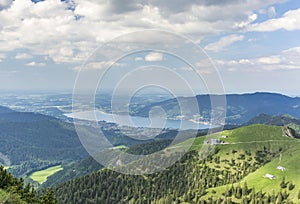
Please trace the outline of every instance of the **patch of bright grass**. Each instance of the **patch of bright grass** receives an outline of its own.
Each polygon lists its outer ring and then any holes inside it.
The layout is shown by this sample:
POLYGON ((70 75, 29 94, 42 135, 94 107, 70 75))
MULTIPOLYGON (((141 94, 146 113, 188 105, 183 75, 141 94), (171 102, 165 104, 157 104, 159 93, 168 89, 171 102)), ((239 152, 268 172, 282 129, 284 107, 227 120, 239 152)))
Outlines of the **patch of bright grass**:
POLYGON ((49 176, 50 176, 58 172, 59 171, 63 170, 64 169, 60 166, 62 165, 57 165, 59 166, 55 166, 39 171, 37 171, 31 174, 29 177, 30 178, 35 181, 41 184, 45 182, 49 176))

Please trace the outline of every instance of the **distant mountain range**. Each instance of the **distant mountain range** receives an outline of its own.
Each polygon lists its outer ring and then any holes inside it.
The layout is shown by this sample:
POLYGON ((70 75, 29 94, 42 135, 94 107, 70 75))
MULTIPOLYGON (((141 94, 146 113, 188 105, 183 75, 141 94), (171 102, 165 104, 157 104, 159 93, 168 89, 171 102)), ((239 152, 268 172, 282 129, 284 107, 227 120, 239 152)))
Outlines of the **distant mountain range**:
MULTIPOLYGON (((296 118, 300 118, 300 97, 291 97, 279 94, 274 93, 270 93, 258 92, 259 93, 245 94, 230 94, 226 95, 227 106, 226 119, 226 124, 243 124, 247 122, 254 117, 262 113, 270 115, 277 115, 288 114, 296 118)), ((145 106, 137 106, 131 110, 132 115, 136 115, 145 117, 149 117, 149 112, 153 107, 158 106, 163 108, 169 118, 174 118, 181 115, 178 100, 182 106, 187 107, 193 103, 194 97, 179 97, 155 103, 145 106)), ((211 101, 209 95, 197 95, 196 97, 201 116, 208 120, 210 119, 211 109, 211 101)), ((185 113, 188 118, 192 118, 193 114, 197 114, 194 109, 189 111, 191 112, 185 113)), ((222 96, 216 95, 213 96, 217 98, 222 96)))
POLYGON ((2 115, 3 114, 16 112, 6 107, 0 106, 0 114, 2 115))

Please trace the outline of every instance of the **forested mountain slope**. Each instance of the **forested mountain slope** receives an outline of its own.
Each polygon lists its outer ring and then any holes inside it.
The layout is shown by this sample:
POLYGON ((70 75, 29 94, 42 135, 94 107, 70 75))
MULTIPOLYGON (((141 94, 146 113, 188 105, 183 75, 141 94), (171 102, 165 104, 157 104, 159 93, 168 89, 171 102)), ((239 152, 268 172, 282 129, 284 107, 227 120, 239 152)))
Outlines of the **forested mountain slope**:
MULTIPOLYGON (((104 169, 100 171, 65 183, 55 188, 55 190, 59 203, 167 203, 179 203, 183 202, 190 203, 247 203, 254 202, 269 203, 273 200, 277 202, 284 202, 297 203, 298 199, 298 191, 300 188, 300 181, 297 175, 297 169, 291 166, 300 154, 294 157, 288 156, 293 153, 294 148, 296 152, 300 140, 287 137, 283 134, 282 127, 278 127, 262 125, 253 125, 232 130, 224 131, 218 135, 214 135, 214 137, 220 137, 226 144, 210 145, 211 153, 208 157, 201 158, 203 143, 207 138, 202 137, 196 138, 190 151, 177 162, 165 171, 153 174, 140 176, 126 175, 114 172, 110 170, 104 169), (263 177, 265 173, 276 174, 276 180, 271 180, 263 177), (276 165, 287 165, 287 170, 281 174, 276 165), (255 184, 255 179, 264 183, 264 188, 259 184, 255 184), (269 191, 270 187, 274 189, 274 193, 269 191), (276 185, 284 180, 285 184, 276 185), (277 163, 281 157, 281 163, 277 163), (264 171, 265 168, 269 169, 264 171)), ((184 142, 178 146, 186 144, 184 142)))

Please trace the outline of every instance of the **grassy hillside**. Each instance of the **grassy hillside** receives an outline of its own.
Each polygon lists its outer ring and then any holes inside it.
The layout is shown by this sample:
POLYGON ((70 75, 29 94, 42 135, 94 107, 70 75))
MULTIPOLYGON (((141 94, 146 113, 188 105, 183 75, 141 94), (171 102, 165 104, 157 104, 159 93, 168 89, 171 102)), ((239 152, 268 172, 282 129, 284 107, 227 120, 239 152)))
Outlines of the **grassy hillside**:
POLYGON ((283 140, 287 140, 290 138, 283 137, 282 128, 283 127, 281 127, 262 125, 257 124, 257 125, 246 126, 232 130, 227 130, 222 132, 222 135, 227 136, 229 137, 223 140, 230 142, 231 143, 235 143, 240 142, 238 143, 251 142, 260 141, 283 140))
POLYGON ((294 189, 290 193, 290 197, 296 200, 297 198, 298 192, 300 188, 300 170, 299 166, 300 156, 300 144, 298 144, 293 147, 283 152, 282 155, 276 158, 255 172, 249 175, 242 180, 242 182, 247 182, 249 186, 254 186, 259 189, 261 188, 264 192, 272 193, 273 188, 276 192, 281 190, 280 184, 284 176, 285 182, 289 184, 292 183, 296 185, 294 189), (262 179, 265 174, 269 173, 273 175, 277 178, 273 180, 267 179, 262 179), (281 171, 277 169, 278 166, 282 166, 286 168, 286 171, 281 171))
MULTIPOLYGON (((55 190, 60 203, 72 202, 81 203, 91 203, 95 202, 106 203, 116 202, 135 203, 145 203, 149 202, 158 203, 170 203, 174 202, 181 203, 249 203, 254 202, 269 203, 273 200, 274 202, 281 203, 287 202, 294 203, 298 203, 298 192, 300 188, 299 171, 297 168, 300 155, 299 148, 299 140, 284 136, 282 127, 276 127, 264 125, 252 125, 232 130, 228 130, 205 137, 196 138, 190 150, 182 159, 171 166, 165 171, 159 173, 141 176, 135 176, 120 174, 106 169, 63 184, 55 190), (208 145, 202 144, 209 138, 221 139, 226 144, 208 145), (262 177, 268 173, 276 176, 276 180, 271 180, 262 177), (199 156, 206 150, 210 150, 210 154, 203 158, 199 156), (284 166, 288 170, 283 172, 276 169, 279 165, 284 166), (283 176, 285 176, 284 184, 281 185, 283 176), (242 188, 246 181, 248 187, 242 188), (271 189, 275 189, 273 194, 271 189)), ((170 152, 170 158, 177 148, 181 148, 187 145, 190 141, 185 141, 167 149, 164 151, 170 152)), ((142 161, 131 164, 135 166, 142 165, 142 161)))
POLYGON ((40 184, 44 183, 47 179, 50 176, 64 169, 60 166, 62 165, 56 165, 58 166, 54 166, 43 170, 37 171, 32 173, 29 177, 30 178, 34 181, 38 182, 40 184))
MULTIPOLYGON (((298 202, 298 195, 300 187, 300 172, 299 168, 300 150, 300 140, 286 137, 282 133, 282 127, 276 127, 261 125, 253 125, 244 127, 231 131, 223 131, 222 135, 228 136, 226 140, 232 144, 221 146, 218 154, 223 160, 227 159, 238 158, 241 153, 244 154, 247 152, 263 148, 267 148, 274 151, 278 148, 280 150, 272 160, 268 162, 253 172, 246 176, 238 182, 234 183, 235 188, 237 185, 243 186, 245 182, 249 188, 254 188, 272 196, 273 193, 286 192, 289 194, 289 199, 296 203, 298 202), (277 178, 273 180, 264 177, 267 173, 273 175, 277 178), (287 171, 281 171, 276 168, 279 166, 285 167, 287 171), (283 177, 285 185, 283 189, 280 184, 283 182, 283 177), (232 153, 233 150, 238 152, 234 155, 232 153)), ((228 185, 208 189, 207 194, 202 198, 205 199, 212 197, 216 198, 224 196, 224 193, 228 187, 228 185)), ((232 197, 233 201, 240 202, 241 200, 232 197)))
POLYGON ((86 158, 86 159, 65 164, 62 165, 63 169, 64 170, 59 171, 54 174, 49 176, 47 179, 47 181, 42 184, 42 187, 48 187, 60 184, 72 179, 86 175, 97 171, 104 167, 97 162, 91 157, 86 158))

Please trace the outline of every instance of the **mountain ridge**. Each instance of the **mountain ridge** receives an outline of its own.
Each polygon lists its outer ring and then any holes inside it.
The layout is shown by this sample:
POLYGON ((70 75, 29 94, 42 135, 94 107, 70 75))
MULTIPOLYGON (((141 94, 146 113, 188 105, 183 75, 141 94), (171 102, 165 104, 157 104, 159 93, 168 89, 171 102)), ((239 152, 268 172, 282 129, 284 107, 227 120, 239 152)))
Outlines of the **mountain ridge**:
MULTIPOLYGON (((263 113, 271 115, 275 115, 288 114, 294 116, 292 117, 300 118, 300 97, 291 97, 277 93, 259 92, 254 93, 240 94, 229 94, 225 95, 226 99, 226 124, 243 124, 247 122, 251 119, 259 114, 263 113)), ((181 113, 181 109, 177 100, 179 100, 181 105, 186 109, 194 101, 195 97, 180 97, 176 98, 170 99, 164 101, 153 103, 147 106, 143 107, 133 107, 130 114, 144 117, 148 117, 150 111, 153 107, 158 106, 162 108, 166 113, 169 118, 176 118, 177 116, 186 115, 190 118, 193 119, 193 114, 197 114, 197 109, 195 108, 187 111, 187 113, 181 113)), ((223 100, 224 95, 206 95, 197 95, 196 98, 198 103, 198 107, 200 114, 205 119, 206 123, 210 121, 211 113, 211 101, 210 96, 215 100, 223 100)))
POLYGON ((285 126, 291 124, 293 124, 300 125, 300 119, 299 119, 287 114, 280 115, 276 115, 274 116, 263 113, 260 114, 251 119, 246 123, 243 125, 261 124, 271 125, 280 126, 285 126))

